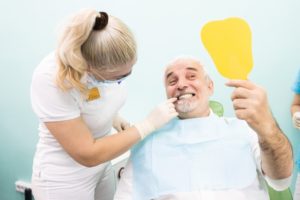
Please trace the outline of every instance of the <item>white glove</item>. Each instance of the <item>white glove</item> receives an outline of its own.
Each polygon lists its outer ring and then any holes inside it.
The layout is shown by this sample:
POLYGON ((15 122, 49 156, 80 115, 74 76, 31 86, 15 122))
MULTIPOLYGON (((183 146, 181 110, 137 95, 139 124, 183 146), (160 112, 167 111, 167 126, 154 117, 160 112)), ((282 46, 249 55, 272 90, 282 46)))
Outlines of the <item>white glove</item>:
POLYGON ((128 122, 124 119, 118 115, 114 118, 113 123, 113 128, 118 131, 118 132, 123 131, 129 127, 130 127, 130 123, 128 122))
POLYGON ((146 118, 145 120, 141 122, 136 124, 135 126, 138 130, 142 139, 146 137, 149 134, 162 126, 167 123, 172 119, 177 116, 178 116, 178 114, 175 109, 175 105, 173 103, 178 99, 176 98, 171 98, 155 107, 146 118))
POLYGON ((300 112, 298 111, 299 112, 295 112, 293 115, 293 121, 294 127, 300 129, 300 112))

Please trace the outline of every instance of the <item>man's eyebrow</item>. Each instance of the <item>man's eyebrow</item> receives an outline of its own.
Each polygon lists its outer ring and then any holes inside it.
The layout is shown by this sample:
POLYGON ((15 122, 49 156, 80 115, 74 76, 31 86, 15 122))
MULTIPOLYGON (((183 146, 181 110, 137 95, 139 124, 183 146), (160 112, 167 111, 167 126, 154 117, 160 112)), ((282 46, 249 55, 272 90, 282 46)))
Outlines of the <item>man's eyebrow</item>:
POLYGON ((168 74, 167 72, 166 79, 168 79, 173 73, 174 72, 169 72, 168 74))
POLYGON ((198 71, 198 69, 193 67, 187 67, 186 69, 194 71, 198 71))
MULTIPOLYGON (((198 69, 193 67, 188 67, 186 68, 187 70, 196 71, 197 73, 198 69)), ((168 74, 167 72, 166 79, 168 79, 173 73, 174 72, 169 72, 168 74)))

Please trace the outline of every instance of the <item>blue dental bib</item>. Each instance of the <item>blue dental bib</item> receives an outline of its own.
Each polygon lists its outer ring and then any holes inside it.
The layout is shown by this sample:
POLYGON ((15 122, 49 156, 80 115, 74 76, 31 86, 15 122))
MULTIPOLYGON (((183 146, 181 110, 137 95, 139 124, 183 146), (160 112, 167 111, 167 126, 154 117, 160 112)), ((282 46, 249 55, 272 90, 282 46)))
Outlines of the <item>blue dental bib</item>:
POLYGON ((162 195, 180 192, 187 192, 205 190, 241 189, 251 185, 256 177, 256 167, 249 140, 249 128, 245 122, 240 120, 227 121, 212 114, 211 116, 203 118, 195 118, 182 120, 174 119, 158 131, 152 134, 133 148, 131 154, 131 159, 133 166, 133 183, 134 199, 139 200, 156 198, 162 195))

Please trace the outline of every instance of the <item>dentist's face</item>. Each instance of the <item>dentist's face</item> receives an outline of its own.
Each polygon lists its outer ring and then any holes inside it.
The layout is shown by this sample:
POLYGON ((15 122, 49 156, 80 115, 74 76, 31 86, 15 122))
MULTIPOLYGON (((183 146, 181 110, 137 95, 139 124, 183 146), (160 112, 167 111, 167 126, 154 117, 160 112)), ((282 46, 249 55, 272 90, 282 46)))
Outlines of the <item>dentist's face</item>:
POLYGON ((133 61, 128 63, 120 66, 117 67, 119 68, 113 68, 109 70, 105 70, 94 67, 90 67, 88 70, 96 79, 100 81, 107 80, 119 80, 124 78, 130 75, 132 71, 133 65, 135 64, 135 60, 133 61))
POLYGON ((212 81, 207 78, 201 65, 197 62, 191 59, 179 59, 167 67, 165 75, 165 83, 167 96, 168 98, 175 97, 178 99, 175 103, 175 107, 181 118, 200 117, 207 116, 209 113, 209 98, 213 92, 213 85, 212 81))

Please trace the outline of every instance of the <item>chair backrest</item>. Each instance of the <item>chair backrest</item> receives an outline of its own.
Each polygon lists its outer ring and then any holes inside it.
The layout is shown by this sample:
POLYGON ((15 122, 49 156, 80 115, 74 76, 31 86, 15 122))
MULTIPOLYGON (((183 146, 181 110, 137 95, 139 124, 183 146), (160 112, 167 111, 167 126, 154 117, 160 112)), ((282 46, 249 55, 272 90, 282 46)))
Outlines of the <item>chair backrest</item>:
POLYGON ((287 189, 283 191, 277 191, 272 188, 269 185, 268 187, 268 191, 270 199, 271 200, 293 200, 292 194, 289 187, 288 189, 287 189))
POLYGON ((220 117, 224 115, 224 109, 222 104, 216 101, 212 100, 209 101, 209 106, 215 114, 219 116, 220 117))

